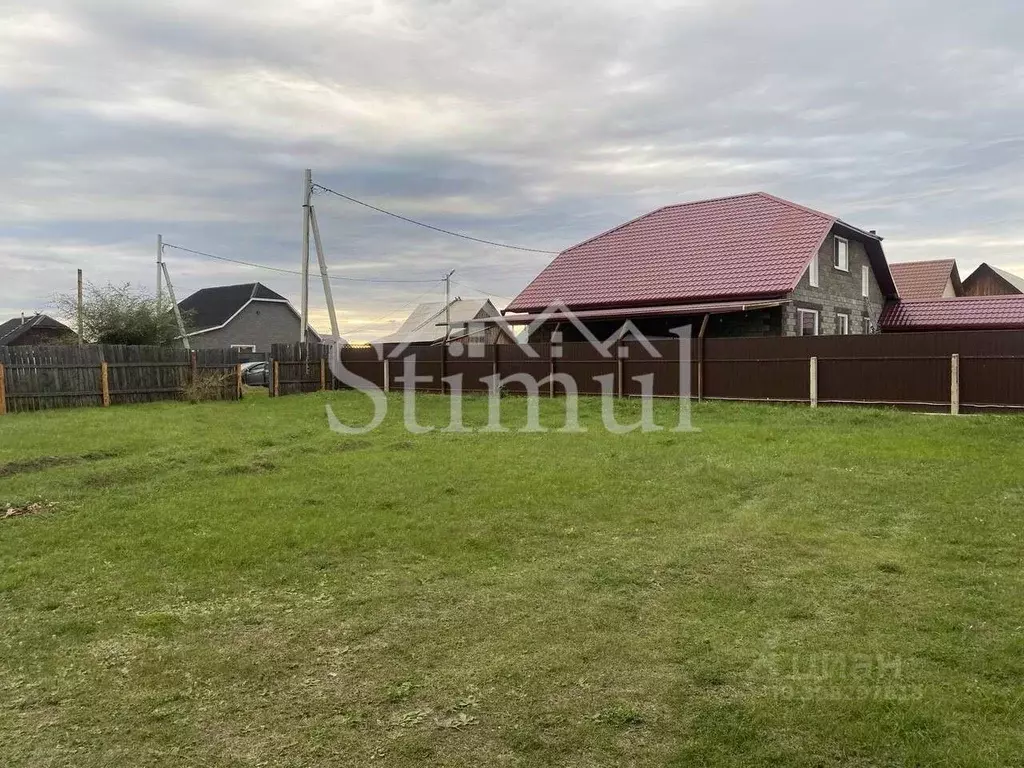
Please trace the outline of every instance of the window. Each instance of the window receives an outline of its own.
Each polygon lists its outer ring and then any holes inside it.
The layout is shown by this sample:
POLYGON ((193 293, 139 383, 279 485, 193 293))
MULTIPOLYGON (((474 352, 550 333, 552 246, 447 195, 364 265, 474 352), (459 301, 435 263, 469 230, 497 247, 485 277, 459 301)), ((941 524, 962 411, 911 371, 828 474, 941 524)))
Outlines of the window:
POLYGON ((799 333, 800 336, 816 336, 819 332, 819 314, 816 310, 798 309, 799 333))
POLYGON ((841 313, 837 313, 836 333, 839 335, 849 335, 850 331, 849 321, 850 319, 848 314, 841 313))
POLYGON ((835 237, 835 244, 834 267, 839 270, 849 272, 849 241, 840 237, 835 237))
POLYGON ((812 259, 808 268, 809 283, 811 287, 819 287, 820 284, 819 279, 818 254, 816 253, 812 259))
POLYGON ((874 331, 873 325, 869 317, 865 316, 862 320, 862 326, 864 334, 872 334, 874 331))
POLYGON ((256 345, 231 345, 230 348, 237 350, 244 353, 256 353, 256 345))
POLYGON ((862 296, 867 299, 870 295, 870 270, 868 266, 862 266, 862 296))

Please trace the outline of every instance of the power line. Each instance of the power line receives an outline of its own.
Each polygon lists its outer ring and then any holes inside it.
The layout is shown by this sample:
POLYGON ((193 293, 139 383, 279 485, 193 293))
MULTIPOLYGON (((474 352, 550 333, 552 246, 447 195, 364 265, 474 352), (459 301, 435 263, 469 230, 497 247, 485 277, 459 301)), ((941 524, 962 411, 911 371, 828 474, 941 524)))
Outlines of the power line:
POLYGON ((341 193, 319 184, 313 184, 314 188, 377 212, 436 232, 487 245, 531 253, 556 255, 560 252, 518 246, 479 238, 435 226, 383 209, 350 196, 341 193))
MULTIPOLYGON (((285 274, 302 275, 301 271, 281 268, 229 258, 187 248, 165 242, 164 247, 204 257, 226 262, 285 274)), ((405 283, 432 284, 442 282, 437 279, 403 280, 376 278, 359 278, 330 275, 328 279, 353 282, 376 283, 405 283)))
POLYGON ((462 282, 452 280, 455 284, 484 295, 504 299, 511 300, 513 297, 498 294, 474 287, 462 282))

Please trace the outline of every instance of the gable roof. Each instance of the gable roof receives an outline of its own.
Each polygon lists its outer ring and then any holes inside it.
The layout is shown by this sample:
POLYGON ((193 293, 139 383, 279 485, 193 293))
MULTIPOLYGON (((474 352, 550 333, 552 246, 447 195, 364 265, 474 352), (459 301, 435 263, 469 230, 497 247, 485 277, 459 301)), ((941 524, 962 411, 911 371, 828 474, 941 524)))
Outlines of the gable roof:
MULTIPOLYGON (((398 330, 375 343, 431 343, 443 341, 446 329, 440 324, 445 322, 445 302, 427 302, 417 306, 398 330)), ((449 315, 451 324, 464 324, 482 317, 495 317, 500 314, 489 299, 473 299, 465 300, 457 297, 450 305, 449 315)), ((458 337, 466 332, 454 331, 451 337, 458 337)))
POLYGON ((0 346, 10 345, 31 328, 39 328, 74 333, 71 329, 62 323, 45 314, 38 314, 23 318, 15 318, 0 324, 0 346))
POLYGON ((880 319, 880 327, 885 331, 950 330, 983 330, 1024 329, 1024 296, 985 296, 981 297, 963 297, 942 299, 890 302, 884 309, 880 319))
POLYGON ((900 298, 909 300, 928 299, 940 299, 944 297, 945 290, 951 279, 958 296, 963 295, 963 287, 954 258, 939 260, 895 263, 890 264, 890 270, 899 290, 900 298))
POLYGON ((1024 279, 1014 274, 988 264, 983 263, 964 281, 965 285, 970 285, 977 280, 980 274, 987 270, 992 273, 1006 284, 1010 289, 1014 290, 1018 293, 1024 294, 1024 279))
POLYGON ((792 291, 834 227, 865 242, 875 273, 885 295, 897 296, 878 237, 843 223, 837 218, 761 192, 731 197, 667 206, 638 218, 564 251, 507 307, 509 312, 536 312, 560 301, 572 309, 654 305, 726 299, 782 297, 792 291))
POLYGON ((190 314, 187 321, 195 330, 189 331, 189 335, 206 332, 224 326, 242 309, 253 300, 281 302, 288 303, 287 299, 258 282, 245 284, 213 287, 200 290, 178 303, 181 314, 190 314))

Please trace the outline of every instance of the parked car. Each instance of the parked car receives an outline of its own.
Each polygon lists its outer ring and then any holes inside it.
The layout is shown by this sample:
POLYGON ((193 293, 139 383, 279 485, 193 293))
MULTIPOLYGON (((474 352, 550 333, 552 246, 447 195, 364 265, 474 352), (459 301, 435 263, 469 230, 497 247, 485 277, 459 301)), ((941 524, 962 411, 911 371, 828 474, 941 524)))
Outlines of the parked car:
POLYGON ((270 377, 270 363, 264 361, 243 364, 242 375, 243 383, 249 386, 269 387, 270 377))

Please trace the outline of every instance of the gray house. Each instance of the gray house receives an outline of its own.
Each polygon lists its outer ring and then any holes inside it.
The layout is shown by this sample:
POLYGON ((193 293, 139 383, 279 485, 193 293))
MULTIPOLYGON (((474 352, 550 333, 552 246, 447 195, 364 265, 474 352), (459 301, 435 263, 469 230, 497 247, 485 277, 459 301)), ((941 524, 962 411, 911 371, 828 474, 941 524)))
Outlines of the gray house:
MULTIPOLYGON (((198 349, 211 349, 236 348, 245 353, 267 354, 274 343, 293 343, 299 340, 301 324, 300 315, 287 299, 260 283, 239 284, 201 289, 179 303, 179 308, 185 320, 191 346, 198 349)), ((307 336, 312 340, 320 341, 320 336, 310 327, 307 336)))
POLYGON ((578 341, 562 314, 550 315, 548 308, 565 307, 598 338, 607 338, 628 319, 648 336, 670 336, 672 329, 689 325, 706 337, 858 334, 876 332, 885 302, 899 298, 879 237, 837 218, 764 193, 753 194, 668 206, 630 221, 561 253, 506 309, 506 320, 513 324, 545 323, 530 336, 540 342, 557 329, 565 330, 565 340, 578 341))

